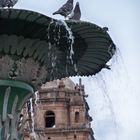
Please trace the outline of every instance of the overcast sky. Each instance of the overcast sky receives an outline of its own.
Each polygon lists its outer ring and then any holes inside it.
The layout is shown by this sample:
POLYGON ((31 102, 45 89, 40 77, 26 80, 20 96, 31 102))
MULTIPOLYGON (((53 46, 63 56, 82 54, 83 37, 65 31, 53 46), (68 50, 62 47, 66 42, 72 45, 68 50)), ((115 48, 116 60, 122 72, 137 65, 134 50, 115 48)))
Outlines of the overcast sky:
MULTIPOLYGON (((86 92, 89 96, 88 101, 91 108, 91 114, 93 118, 93 124, 92 124, 95 134, 96 140, 140 140, 140 113, 139 109, 140 105, 140 78, 139 74, 140 68, 140 26, 140 0, 105 0, 107 1, 99 0, 79 0, 80 4, 82 13, 82 20, 89 21, 98 25, 102 27, 106 25, 109 29, 109 33, 118 48, 119 48, 120 52, 114 57, 112 62, 110 62, 112 65, 112 70, 110 71, 104 70, 100 73, 95 76, 87 78, 82 78, 85 85, 86 92)), ((52 16, 52 13, 58 9, 61 5, 65 3, 65 0, 20 0, 14 8, 30 9, 58 19, 64 19, 60 16, 52 16)), ((75 82, 79 78, 74 78, 75 82)))

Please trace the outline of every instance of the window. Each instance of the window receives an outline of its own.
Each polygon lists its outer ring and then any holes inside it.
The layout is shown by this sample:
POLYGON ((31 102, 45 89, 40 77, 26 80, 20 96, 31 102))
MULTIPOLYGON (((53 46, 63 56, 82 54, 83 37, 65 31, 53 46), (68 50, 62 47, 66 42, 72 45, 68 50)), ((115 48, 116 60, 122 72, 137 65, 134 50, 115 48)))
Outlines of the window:
POLYGON ((55 127, 55 115, 53 111, 47 111, 45 114, 45 126, 46 128, 53 127, 51 128, 55 127))
POLYGON ((75 135, 74 133, 74 139, 78 138, 77 137, 76 133, 75 135))
POLYGON ((78 123, 79 121, 79 112, 75 112, 75 123, 78 123))

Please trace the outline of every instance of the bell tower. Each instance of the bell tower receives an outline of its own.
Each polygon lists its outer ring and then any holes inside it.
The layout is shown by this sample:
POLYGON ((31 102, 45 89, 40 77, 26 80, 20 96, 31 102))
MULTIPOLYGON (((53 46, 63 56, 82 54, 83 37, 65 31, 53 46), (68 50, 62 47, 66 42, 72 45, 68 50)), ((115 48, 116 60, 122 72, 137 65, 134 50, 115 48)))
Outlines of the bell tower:
MULTIPOLYGON (((90 125, 92 120, 88 112, 89 111, 89 107, 85 99, 87 96, 84 91, 84 87, 81 83, 81 80, 79 80, 79 84, 74 84, 69 78, 65 78, 65 79, 53 81, 45 84, 39 92, 38 96, 37 105, 34 105, 34 119, 35 127, 34 127, 36 135, 38 140, 95 140, 94 138, 92 129, 90 125)), ((26 137, 25 136, 25 140, 28 138, 26 137)))

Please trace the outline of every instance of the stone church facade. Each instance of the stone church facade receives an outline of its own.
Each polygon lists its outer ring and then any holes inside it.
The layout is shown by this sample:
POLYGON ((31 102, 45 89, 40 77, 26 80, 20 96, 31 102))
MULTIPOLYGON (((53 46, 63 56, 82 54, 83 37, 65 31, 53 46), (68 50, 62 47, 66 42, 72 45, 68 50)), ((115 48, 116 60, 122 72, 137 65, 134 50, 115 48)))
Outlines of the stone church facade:
POLYGON ((53 81, 45 84, 41 89, 37 95, 38 97, 32 101, 33 105, 32 110, 30 105, 31 103, 26 104, 26 105, 23 110, 21 116, 22 116, 25 123, 24 128, 25 133, 24 140, 95 140, 94 137, 93 131, 91 127, 91 123, 92 119, 88 112, 89 111, 89 107, 87 103, 85 98, 87 97, 84 90, 84 86, 81 83, 81 79, 79 83, 80 84, 74 84, 70 79, 66 78, 65 79, 53 81))

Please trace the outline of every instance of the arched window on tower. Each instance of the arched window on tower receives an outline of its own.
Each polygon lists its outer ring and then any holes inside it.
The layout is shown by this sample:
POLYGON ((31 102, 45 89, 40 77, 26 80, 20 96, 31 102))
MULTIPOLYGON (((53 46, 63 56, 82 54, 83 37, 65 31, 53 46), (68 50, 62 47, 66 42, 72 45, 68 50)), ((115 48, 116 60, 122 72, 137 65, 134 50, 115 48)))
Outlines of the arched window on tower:
POLYGON ((51 128, 55 127, 55 115, 53 111, 47 111, 45 114, 45 127, 47 128, 51 128))
POLYGON ((80 116, 79 112, 75 112, 75 123, 78 123, 79 122, 80 116))

